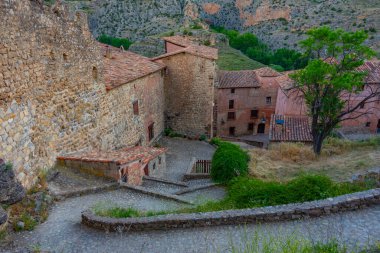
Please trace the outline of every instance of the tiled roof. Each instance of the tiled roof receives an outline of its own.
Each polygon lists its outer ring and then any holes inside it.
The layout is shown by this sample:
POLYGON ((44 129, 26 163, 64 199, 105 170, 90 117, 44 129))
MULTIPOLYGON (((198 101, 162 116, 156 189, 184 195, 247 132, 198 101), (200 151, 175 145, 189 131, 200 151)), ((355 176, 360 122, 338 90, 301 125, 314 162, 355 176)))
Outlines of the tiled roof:
POLYGON ((379 60, 375 60, 373 61, 366 61, 363 65, 358 68, 361 71, 366 71, 368 74, 365 80, 366 83, 369 84, 376 84, 374 83, 380 84, 380 62, 379 60))
POLYGON ((200 45, 199 45, 195 42, 193 42, 187 38, 185 37, 180 36, 176 35, 178 36, 167 37, 163 37, 164 40, 169 42, 183 47, 184 48, 173 52, 164 54, 157 57, 150 59, 154 61, 174 55, 181 53, 187 53, 201 57, 213 60, 217 60, 218 58, 218 49, 206 46, 200 45))
POLYGON ((243 88, 256 87, 260 87, 260 83, 256 72, 252 70, 243 70, 239 71, 219 71, 218 74, 218 88, 243 88))
POLYGON ((303 116, 291 116, 277 115, 273 114, 271 120, 270 127, 269 140, 275 142, 312 142, 313 139, 311 133, 311 126, 309 121, 309 117, 303 116))
POLYGON ((166 152, 166 148, 157 148, 142 146, 135 146, 137 147, 126 148, 118 150, 110 151, 100 151, 96 150, 88 152, 79 152, 71 154, 64 156, 57 157, 58 160, 69 160, 87 162, 112 163, 119 165, 121 165, 140 160, 144 163, 147 163, 158 156, 166 152))
POLYGON ((175 36, 165 37, 162 38, 163 40, 179 46, 186 47, 191 45, 194 44, 191 40, 186 37, 178 35, 175 36))
POLYGON ((104 74, 107 91, 117 87, 150 74, 160 70, 165 67, 161 64, 153 62, 150 59, 134 53, 113 47, 107 45, 101 44, 102 50, 104 57, 103 59, 104 63, 104 74), (109 53, 107 58, 107 49, 109 53))
POLYGON ((262 67, 264 68, 256 69, 255 72, 261 77, 277 77, 282 75, 282 74, 278 72, 271 68, 267 67, 262 67))

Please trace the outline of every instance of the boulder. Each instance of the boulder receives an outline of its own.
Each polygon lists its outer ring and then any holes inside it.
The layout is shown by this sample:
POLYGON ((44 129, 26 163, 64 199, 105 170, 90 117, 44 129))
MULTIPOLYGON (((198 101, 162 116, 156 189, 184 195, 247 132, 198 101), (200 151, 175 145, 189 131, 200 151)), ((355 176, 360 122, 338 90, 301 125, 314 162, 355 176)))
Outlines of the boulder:
POLYGON ((16 180, 14 172, 8 165, 7 167, 5 163, 1 158, 0 161, 0 204, 6 204, 8 205, 16 203, 22 200, 25 195, 25 190, 21 184, 16 180))

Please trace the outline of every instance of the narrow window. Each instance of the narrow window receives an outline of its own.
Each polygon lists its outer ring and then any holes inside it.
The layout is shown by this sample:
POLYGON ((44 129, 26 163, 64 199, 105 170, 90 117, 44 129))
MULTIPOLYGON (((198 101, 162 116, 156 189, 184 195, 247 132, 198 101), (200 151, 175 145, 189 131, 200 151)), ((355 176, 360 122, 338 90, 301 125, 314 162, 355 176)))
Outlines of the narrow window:
POLYGON ((139 107, 138 100, 134 102, 133 103, 133 109, 134 115, 139 115, 139 107))
POLYGON ((229 135, 231 136, 235 136, 235 127, 230 127, 229 130, 229 135))
POLYGON ((366 122, 366 125, 364 126, 369 127, 371 126, 371 122, 366 122))
POLYGON ((235 93, 235 89, 233 87, 231 90, 232 95, 233 94, 235 93))
POLYGON ((65 53, 63 53, 63 60, 66 61, 68 60, 68 55, 65 53))
POLYGON ((149 141, 153 140, 154 136, 154 123, 150 124, 152 125, 149 125, 148 129, 148 133, 149 141))
POLYGON ((254 129, 254 123, 249 123, 248 126, 248 131, 253 131, 254 129))
POLYGON ((234 107, 234 100, 229 100, 229 109, 233 109, 234 107))
POLYGON ((96 67, 93 67, 92 72, 93 79, 96 81, 98 80, 98 72, 96 67))
POLYGON ((258 112, 259 114, 258 110, 251 110, 251 118, 258 118, 258 112))
POLYGON ((158 161, 160 165, 162 161, 162 158, 160 157, 158 157, 158 161))
POLYGON ((266 104, 269 105, 272 103, 272 98, 270 97, 266 97, 266 104))
POLYGON ((228 120, 235 120, 236 114, 235 116, 235 112, 228 112, 228 120))
POLYGON ((156 168, 156 163, 154 163, 153 166, 153 170, 157 169, 156 168))

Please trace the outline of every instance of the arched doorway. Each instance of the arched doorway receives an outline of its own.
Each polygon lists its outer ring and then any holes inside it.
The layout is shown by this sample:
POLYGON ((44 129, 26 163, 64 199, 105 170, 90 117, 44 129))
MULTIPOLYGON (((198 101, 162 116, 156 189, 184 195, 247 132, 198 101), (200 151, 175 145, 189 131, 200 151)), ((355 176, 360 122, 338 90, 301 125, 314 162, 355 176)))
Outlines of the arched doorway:
POLYGON ((264 134, 265 132, 265 124, 264 123, 260 123, 259 125, 258 123, 258 128, 257 133, 260 134, 260 133, 264 134))

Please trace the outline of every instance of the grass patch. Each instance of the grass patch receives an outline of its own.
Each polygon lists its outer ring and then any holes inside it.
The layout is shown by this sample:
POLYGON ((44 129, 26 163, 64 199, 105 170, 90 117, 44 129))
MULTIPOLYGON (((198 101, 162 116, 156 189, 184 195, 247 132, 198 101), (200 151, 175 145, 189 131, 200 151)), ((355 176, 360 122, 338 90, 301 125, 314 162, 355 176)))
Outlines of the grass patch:
POLYGON ((53 201, 52 197, 48 194, 47 187, 47 170, 41 170, 39 174, 37 183, 29 190, 23 200, 15 204, 10 206, 10 219, 12 224, 15 231, 19 231, 26 230, 30 231, 34 229, 37 225, 43 222, 48 218, 49 206, 53 201))
POLYGON ((271 145, 269 150, 259 149, 255 149, 250 151, 251 160, 249 166, 249 172, 252 177, 259 178, 265 180, 283 181, 285 182, 291 180, 301 174, 307 173, 316 174, 324 174, 336 181, 346 181, 350 179, 353 174, 364 171, 370 168, 380 165, 380 138, 376 138, 365 141, 350 141, 333 138, 326 139, 320 158, 315 156, 310 146, 296 143, 284 143, 271 145))
POLYGON ((192 213, 218 211, 224 210, 250 208, 279 205, 293 203, 310 201, 323 199, 365 190, 372 188, 373 184, 359 183, 336 183, 326 176, 316 175, 304 175, 286 183, 272 181, 268 182, 263 180, 244 177, 235 178, 227 185, 228 193, 227 197, 219 201, 210 201, 195 207, 190 207, 172 211, 147 212, 143 212, 133 208, 124 208, 116 206, 100 204, 93 207, 93 211, 100 216, 118 218, 143 217, 160 215, 174 213, 192 213))
POLYGON ((258 69, 264 67, 265 67, 265 65, 259 62, 253 60, 248 57, 242 53, 238 50, 232 48, 226 45, 220 45, 219 47, 218 45, 219 52, 219 56, 217 62, 217 64, 220 70, 226 70, 230 71, 239 70, 251 70, 258 69))

